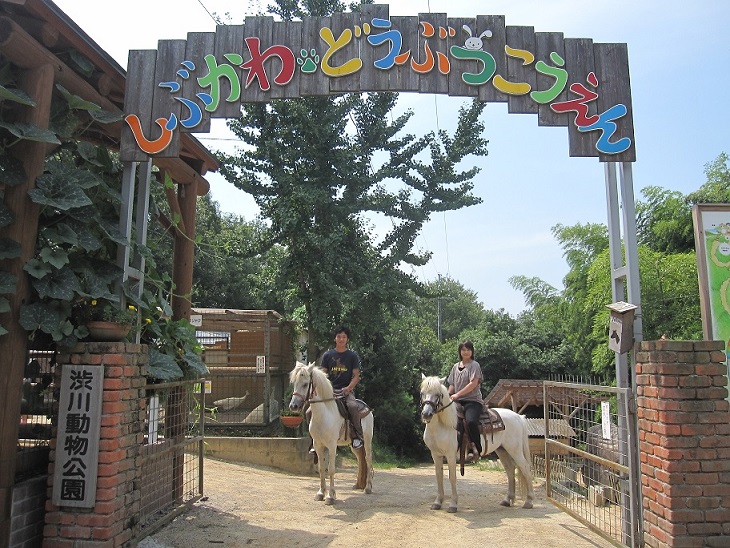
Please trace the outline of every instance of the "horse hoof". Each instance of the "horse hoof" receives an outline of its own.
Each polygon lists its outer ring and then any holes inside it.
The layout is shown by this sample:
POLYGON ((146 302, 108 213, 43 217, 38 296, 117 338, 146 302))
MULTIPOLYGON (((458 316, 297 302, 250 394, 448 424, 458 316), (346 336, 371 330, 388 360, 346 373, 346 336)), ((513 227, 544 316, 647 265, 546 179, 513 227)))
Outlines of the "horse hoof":
POLYGON ((327 497, 325 500, 325 505, 333 505, 334 503, 334 498, 330 497, 327 497))
POLYGON ((505 507, 509 507, 512 505, 509 499, 504 499, 504 500, 500 502, 500 505, 505 507))
POLYGON ((448 513, 456 513, 457 511, 457 507, 453 506, 450 506, 448 509, 448 513))
POLYGON ((533 508, 533 502, 531 501, 526 501, 523 506, 522 508, 525 509, 529 509, 533 508))
POLYGON ((434 510, 440 510, 442 508, 441 504, 434 503, 431 505, 431 509, 434 510))
POLYGON ((365 493, 367 494, 371 494, 372 493, 372 489, 368 487, 368 488, 365 489, 365 493))
POLYGON ((323 501, 324 499, 324 495, 320 493, 319 492, 316 496, 315 494, 315 501, 323 501))

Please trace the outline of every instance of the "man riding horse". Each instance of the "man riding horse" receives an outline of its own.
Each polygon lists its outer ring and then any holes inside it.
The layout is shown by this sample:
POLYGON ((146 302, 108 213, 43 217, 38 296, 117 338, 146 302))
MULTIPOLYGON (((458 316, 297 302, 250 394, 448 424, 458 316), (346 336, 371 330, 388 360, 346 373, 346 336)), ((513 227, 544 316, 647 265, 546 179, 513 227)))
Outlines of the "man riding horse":
POLYGON ((347 408, 353 431, 353 435, 351 444, 354 449, 360 449, 363 444, 363 435, 360 412, 360 407, 354 395, 354 390, 360 379, 360 357, 356 352, 348 348, 349 339, 351 334, 349 328, 339 325, 334 332, 335 348, 327 351, 323 356, 321 362, 321 367, 326 371, 336 395, 340 394, 347 408))

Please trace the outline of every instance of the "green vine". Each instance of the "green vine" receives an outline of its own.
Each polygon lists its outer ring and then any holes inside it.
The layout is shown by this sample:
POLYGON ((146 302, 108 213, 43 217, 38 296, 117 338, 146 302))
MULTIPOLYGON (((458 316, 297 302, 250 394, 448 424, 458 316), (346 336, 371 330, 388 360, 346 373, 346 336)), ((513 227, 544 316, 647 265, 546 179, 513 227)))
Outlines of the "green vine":
MULTIPOLYGON (((35 107, 33 100, 15 85, 15 66, 0 60, 0 213, 0 229, 17 221, 4 201, 6 187, 21 184, 26 178, 22 164, 11 152, 19 142, 30 140, 56 145, 46 159, 44 170, 27 196, 39 207, 38 236, 34 254, 23 267, 31 282, 32 296, 20 309, 20 324, 28 332, 32 348, 43 349, 72 346, 88 337, 84 312, 91 301, 103 303, 104 308, 115 308, 118 315, 125 313, 119 290, 139 313, 138 330, 142 341, 150 345, 150 376, 162 380, 199 376, 208 372, 199 356, 201 350, 192 327, 187 320, 172 321, 169 300, 173 288, 169 276, 159 276, 154 271, 154 263, 149 259, 141 299, 131 287, 118 287, 124 273, 116 261, 118 245, 131 245, 119 231, 122 165, 118 156, 97 138, 99 125, 120 121, 122 116, 103 111, 99 106, 70 93, 61 86, 57 86, 52 101, 50 122, 47 130, 11 121, 18 106, 35 107)), ((8 271, 0 270, 0 313, 10 310, 7 295, 14 294, 17 280, 8 271)), ((19 259, 20 243, 8 238, 0 238, 0 259, 19 259)), ((134 249, 146 257, 151 257, 148 249, 134 249)), ((0 325, 0 337, 7 333, 7 327, 0 325)))

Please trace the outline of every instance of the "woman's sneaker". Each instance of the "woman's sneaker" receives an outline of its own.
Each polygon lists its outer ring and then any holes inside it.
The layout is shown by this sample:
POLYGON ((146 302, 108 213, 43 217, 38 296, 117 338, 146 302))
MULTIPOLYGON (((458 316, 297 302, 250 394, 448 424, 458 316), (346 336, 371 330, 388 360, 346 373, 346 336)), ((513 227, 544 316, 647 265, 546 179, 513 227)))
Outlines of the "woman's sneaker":
POLYGON ((361 439, 355 438, 352 442, 352 446, 354 449, 358 449, 362 447, 363 445, 363 443, 361 439))

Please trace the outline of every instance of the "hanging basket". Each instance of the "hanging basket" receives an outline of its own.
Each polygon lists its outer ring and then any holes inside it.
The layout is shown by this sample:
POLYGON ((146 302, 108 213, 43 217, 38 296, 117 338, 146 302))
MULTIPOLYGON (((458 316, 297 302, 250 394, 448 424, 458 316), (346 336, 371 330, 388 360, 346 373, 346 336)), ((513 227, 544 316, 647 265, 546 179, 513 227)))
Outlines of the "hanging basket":
POLYGON ((298 427, 301 423, 303 419, 303 415, 280 415, 280 419, 283 425, 290 428, 294 428, 298 427))
POLYGON ((89 338, 94 341, 99 342, 117 342, 125 340, 131 329, 131 325, 105 321, 91 321, 93 322, 88 322, 86 326, 89 331, 89 338))

